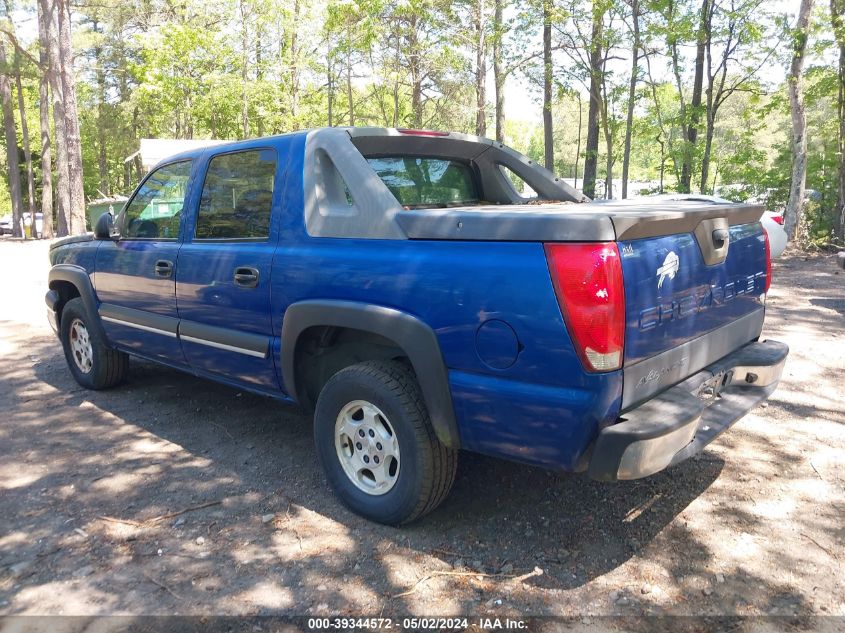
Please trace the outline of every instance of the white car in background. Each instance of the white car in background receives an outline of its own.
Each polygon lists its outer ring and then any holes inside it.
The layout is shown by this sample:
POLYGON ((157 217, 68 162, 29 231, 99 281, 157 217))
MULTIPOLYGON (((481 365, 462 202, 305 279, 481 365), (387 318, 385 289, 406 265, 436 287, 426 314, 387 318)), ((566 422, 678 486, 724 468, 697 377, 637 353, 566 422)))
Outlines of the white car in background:
MULTIPOLYGON (((783 211, 774 212, 772 211, 766 211, 761 219, 761 223, 768 235, 770 247, 770 253, 772 258, 779 257, 785 249, 787 244, 787 236, 784 229, 784 220, 783 211)), ((737 198, 732 194, 736 191, 740 191, 746 186, 742 185, 728 185, 717 188, 717 199, 724 201, 734 200, 737 198)), ((754 204, 766 205, 767 199, 765 195, 751 197, 746 202, 754 204)), ((771 189, 766 192, 775 191, 771 189)))
POLYGON ((783 225, 784 219, 782 213, 766 211, 761 219, 761 223, 768 235, 769 240, 771 257, 774 258, 779 257, 785 249, 787 244, 787 237, 783 225))
MULTIPOLYGON (((766 211, 761 219, 761 224, 768 234, 770 247, 770 253, 772 258, 779 257, 785 249, 787 244, 787 237, 783 225, 783 212, 774 212, 766 211)), ((694 194, 664 194, 656 196, 648 196, 652 199, 675 200, 683 200, 687 199, 703 200, 711 202, 728 203, 733 201, 723 197, 694 194)), ((760 204, 764 203, 758 198, 753 198, 748 200, 749 203, 760 204)))
MULTIPOLYGON (((12 214, 8 214, 0 217, 0 235, 12 235, 14 226, 12 214)), ((35 226, 38 237, 42 234, 43 226, 43 214, 38 211, 35 215, 35 226)), ((22 222, 24 226, 31 227, 31 222, 30 215, 28 212, 23 214, 22 222)))

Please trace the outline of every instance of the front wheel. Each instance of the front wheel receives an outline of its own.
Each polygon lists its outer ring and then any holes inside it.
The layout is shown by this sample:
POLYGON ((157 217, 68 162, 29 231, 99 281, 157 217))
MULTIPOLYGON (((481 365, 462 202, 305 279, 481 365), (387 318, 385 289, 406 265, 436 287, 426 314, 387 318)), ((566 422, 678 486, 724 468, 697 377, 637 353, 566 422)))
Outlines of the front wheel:
POLYGON ((315 417, 315 441, 319 460, 334 491, 351 510, 373 521, 393 525, 407 523, 431 511, 445 499, 453 483, 457 464, 457 451, 445 447, 436 437, 418 384, 413 374, 400 363, 389 361, 368 361, 345 368, 334 375, 322 389, 317 402, 315 417))
POLYGON ((81 386, 96 390, 103 389, 116 385, 124 379, 128 366, 128 354, 108 347, 91 324, 91 319, 81 298, 74 298, 67 302, 62 311, 60 327, 60 335, 67 363, 74 378, 81 386))

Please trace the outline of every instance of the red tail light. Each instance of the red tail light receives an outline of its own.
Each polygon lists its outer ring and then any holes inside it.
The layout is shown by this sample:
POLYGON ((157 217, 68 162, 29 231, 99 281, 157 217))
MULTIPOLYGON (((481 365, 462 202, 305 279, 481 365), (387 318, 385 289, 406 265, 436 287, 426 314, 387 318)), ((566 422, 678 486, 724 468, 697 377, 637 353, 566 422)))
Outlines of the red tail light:
POLYGON ((783 215, 775 215, 771 216, 771 218, 774 222, 780 225, 784 225, 784 219, 783 215))
POLYGON ((763 228, 763 233, 765 241, 766 274, 765 285, 765 293, 768 294, 771 283, 772 269, 770 244, 768 232, 763 228))
POLYGON ((625 321, 625 300, 621 262, 616 243, 550 243, 545 245, 546 256, 558 302, 568 330, 585 369, 592 372, 609 371, 622 367, 623 357, 625 321))

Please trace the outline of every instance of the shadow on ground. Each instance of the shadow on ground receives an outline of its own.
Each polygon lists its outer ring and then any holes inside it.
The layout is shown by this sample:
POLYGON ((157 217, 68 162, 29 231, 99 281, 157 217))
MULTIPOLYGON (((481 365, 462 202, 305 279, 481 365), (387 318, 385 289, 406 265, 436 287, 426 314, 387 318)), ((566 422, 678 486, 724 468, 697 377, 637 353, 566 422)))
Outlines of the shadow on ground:
MULTIPOLYGON (((457 612, 475 612, 495 591, 568 590, 584 586, 629 561, 666 528, 677 553, 679 577, 707 567, 712 552, 676 519, 680 513, 718 478, 724 461, 710 453, 647 480, 606 485, 575 475, 561 475, 463 452, 455 489, 438 511, 401 530, 372 524, 347 511, 332 496, 315 462, 310 418, 285 405, 146 362, 134 360, 128 382, 107 392, 89 392, 73 383, 53 340, 40 340, 26 350, 35 372, 11 371, 5 389, 13 423, 0 433, 7 451, 32 464, 43 464, 41 475, 17 483, 0 504, 5 516, 14 517, 0 553, 3 563, 21 558, 22 549, 34 563, 12 594, 26 596, 28 586, 71 583, 96 575, 86 598, 109 612, 182 612, 228 602, 251 605, 254 613, 299 612, 322 605, 359 614, 363 604, 404 614, 419 609, 419 597, 433 587, 453 587, 451 605, 457 612), (48 400, 40 395, 45 386, 54 388, 48 400), (215 504, 177 515, 180 510, 211 503, 215 504)), ((28 611, 37 605, 24 598, 10 612, 28 611)), ((724 522, 731 523, 735 509, 723 508, 724 522)), ((788 597, 801 610, 800 595, 788 597)), ((626 607, 624 590, 615 601, 626 607)), ((750 579, 768 586, 771 580, 750 579)))

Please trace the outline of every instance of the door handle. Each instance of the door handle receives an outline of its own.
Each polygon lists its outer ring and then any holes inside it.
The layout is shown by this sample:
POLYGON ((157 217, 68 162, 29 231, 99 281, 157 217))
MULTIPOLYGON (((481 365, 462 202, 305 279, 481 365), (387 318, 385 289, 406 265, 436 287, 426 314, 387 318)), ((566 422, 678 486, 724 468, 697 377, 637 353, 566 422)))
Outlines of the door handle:
POLYGON ((712 239, 715 247, 718 249, 723 247, 729 239, 729 231, 726 229, 717 229, 712 232, 712 239))
POLYGON ((172 275, 173 269, 173 262, 166 260, 157 260, 155 264, 155 272, 156 276, 164 278, 168 278, 172 275))
POLYGON ((248 267, 237 267, 234 271, 234 282, 237 286, 245 288, 254 288, 258 285, 259 277, 259 272, 256 268, 248 267))

